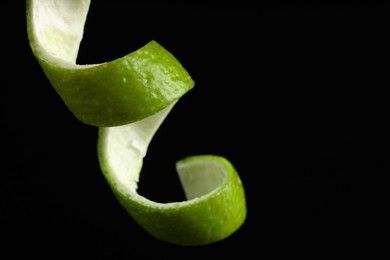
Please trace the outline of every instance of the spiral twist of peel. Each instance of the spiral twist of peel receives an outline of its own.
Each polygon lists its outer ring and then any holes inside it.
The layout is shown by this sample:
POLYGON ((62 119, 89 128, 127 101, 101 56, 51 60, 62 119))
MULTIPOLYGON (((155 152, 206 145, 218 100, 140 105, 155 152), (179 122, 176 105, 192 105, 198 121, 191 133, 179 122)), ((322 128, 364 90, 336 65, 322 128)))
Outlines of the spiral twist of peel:
POLYGON ((176 58, 168 51, 155 41, 151 41, 141 48, 123 57, 102 64, 82 65, 75 64, 91 0, 26 0, 28 38, 33 53, 46 76, 67 107, 81 122, 98 127, 98 141, 97 147, 100 166, 103 174, 114 194, 120 203, 137 223, 153 236, 164 241, 179 245, 203 245, 223 240, 232 234, 244 223, 246 216, 246 205, 243 185, 233 165, 224 157, 210 154, 191 156, 177 161, 176 168, 187 199, 181 202, 159 203, 150 200, 137 193, 137 184, 149 143, 158 129, 177 101, 194 86, 194 81, 176 58))

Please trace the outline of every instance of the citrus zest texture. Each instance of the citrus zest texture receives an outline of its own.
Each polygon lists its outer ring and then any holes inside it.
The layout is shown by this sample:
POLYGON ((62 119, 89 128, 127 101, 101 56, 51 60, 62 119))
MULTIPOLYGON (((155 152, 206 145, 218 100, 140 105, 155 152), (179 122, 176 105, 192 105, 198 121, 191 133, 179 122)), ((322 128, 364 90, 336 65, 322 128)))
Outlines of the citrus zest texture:
POLYGON ((104 176, 117 199, 135 221, 154 237, 167 242, 180 245, 203 245, 219 241, 231 235, 244 223, 247 211, 243 185, 233 165, 225 157, 213 155, 196 155, 179 160, 175 165, 187 199, 181 202, 159 203, 150 200, 137 193, 137 186, 144 158, 151 140, 160 126, 180 97, 190 90, 194 85, 194 81, 174 56, 155 41, 151 41, 141 48, 121 58, 101 64, 77 65, 76 60, 91 0, 26 0, 27 32, 32 51, 50 82, 71 112, 83 123, 99 127, 97 148, 100 166, 104 176))
POLYGON ((188 73, 173 55, 155 41, 151 41, 141 48, 125 56, 112 61, 100 64, 82 65, 75 64, 84 29, 91 0, 78 0, 54 1, 42 0, 40 1, 27 1, 27 26, 29 41, 33 52, 50 82, 69 109, 78 119, 87 124, 98 126, 116 126, 131 123, 156 113, 178 99, 194 86, 194 82, 188 73))

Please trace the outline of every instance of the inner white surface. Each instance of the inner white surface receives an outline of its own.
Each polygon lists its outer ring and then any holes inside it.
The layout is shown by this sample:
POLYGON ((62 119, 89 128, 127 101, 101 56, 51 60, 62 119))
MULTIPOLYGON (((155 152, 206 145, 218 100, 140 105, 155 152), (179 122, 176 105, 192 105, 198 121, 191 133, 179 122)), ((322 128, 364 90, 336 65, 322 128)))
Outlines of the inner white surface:
POLYGON ((55 58, 68 62, 75 63, 82 38, 85 24, 91 0, 31 0, 33 30, 35 38, 41 48, 41 52, 46 52, 55 58))
POLYGON ((188 161, 184 163, 179 163, 176 168, 187 200, 189 200, 200 197, 213 191, 223 184, 227 177, 227 174, 224 168, 217 161, 209 160, 194 160, 192 161, 188 161))
POLYGON ((137 193, 137 184, 139 180, 139 176, 142 169, 143 159, 146 154, 149 145, 155 133, 174 105, 173 104, 158 113, 152 116, 137 122, 123 126, 104 128, 104 133, 101 142, 104 142, 103 158, 101 159, 108 169, 108 176, 121 193, 128 195, 142 203, 157 207, 164 207, 177 205, 179 203, 192 203, 197 199, 216 190, 227 178, 228 174, 221 164, 217 161, 209 159, 197 159, 180 161, 176 167, 187 201, 183 202, 159 203, 151 201, 137 193))
POLYGON ((114 127, 104 128, 104 141, 106 144, 104 154, 105 163, 109 164, 110 172, 110 176, 115 182, 122 193, 136 193, 137 184, 142 166, 144 157, 151 140, 157 130, 174 105, 174 103, 156 114, 144 119, 128 125, 114 127))

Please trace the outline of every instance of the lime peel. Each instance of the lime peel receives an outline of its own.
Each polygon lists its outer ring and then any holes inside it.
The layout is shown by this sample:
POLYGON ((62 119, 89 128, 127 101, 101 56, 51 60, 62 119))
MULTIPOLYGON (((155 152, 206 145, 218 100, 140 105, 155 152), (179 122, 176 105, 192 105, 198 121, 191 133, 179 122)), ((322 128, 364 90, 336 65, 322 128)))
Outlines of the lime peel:
POLYGON ((28 0, 26 5, 27 13, 27 30, 30 44, 33 52, 51 84, 69 109, 80 121, 87 124, 102 127, 118 126, 138 121, 154 114, 176 101, 194 86, 194 82, 182 65, 173 55, 158 43, 153 40, 137 50, 117 59, 99 64, 80 65, 76 64, 76 60, 81 40, 83 36, 85 23, 90 4, 90 0, 71 0, 67 1, 59 0, 28 0))
POLYGON ((91 0, 26 0, 27 32, 32 51, 50 82, 72 113, 82 122, 99 127, 98 142, 98 156, 101 169, 113 192, 121 204, 139 225, 156 238, 178 245, 203 245, 222 240, 234 233, 245 221, 247 212, 244 188, 238 174, 232 164, 225 157, 213 155, 202 155, 190 156, 177 161, 176 168, 187 199, 181 202, 159 203, 150 200, 137 193, 137 186, 144 158, 151 140, 180 97, 194 87, 194 82, 188 73, 173 55, 156 42, 151 41, 141 48, 121 58, 99 64, 81 65, 75 64, 91 0))
POLYGON ((138 223, 153 236, 160 239, 171 243, 183 245, 196 245, 207 244, 221 240, 229 236, 242 225, 246 217, 245 193, 240 179, 232 164, 223 157, 214 155, 202 155, 190 156, 180 160, 175 164, 187 201, 164 203, 157 203, 137 194, 137 184, 147 148, 153 136, 175 104, 173 104, 156 114, 140 121, 123 126, 103 128, 99 128, 98 153, 100 166, 104 175, 117 198, 123 206, 134 219, 138 223))

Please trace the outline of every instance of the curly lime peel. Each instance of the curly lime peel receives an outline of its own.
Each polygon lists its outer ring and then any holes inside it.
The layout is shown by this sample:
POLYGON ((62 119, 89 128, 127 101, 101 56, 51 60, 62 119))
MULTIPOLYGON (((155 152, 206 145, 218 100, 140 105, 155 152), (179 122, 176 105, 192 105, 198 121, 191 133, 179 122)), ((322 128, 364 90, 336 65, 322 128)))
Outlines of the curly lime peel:
POLYGON ((84 65, 77 65, 76 60, 91 0, 26 0, 28 37, 33 52, 48 79, 68 108, 81 122, 99 127, 98 148, 98 158, 103 173, 117 199, 139 225, 156 238, 178 245, 202 245, 222 240, 234 233, 244 222, 246 217, 246 206, 244 189, 240 179, 232 164, 224 157, 213 155, 200 155, 187 157, 177 162, 176 166, 187 200, 181 202, 157 203, 137 194, 137 184, 149 143, 158 129, 177 101, 194 86, 194 82, 188 73, 174 56, 155 41, 151 41, 143 47, 121 58, 100 64, 84 65))

